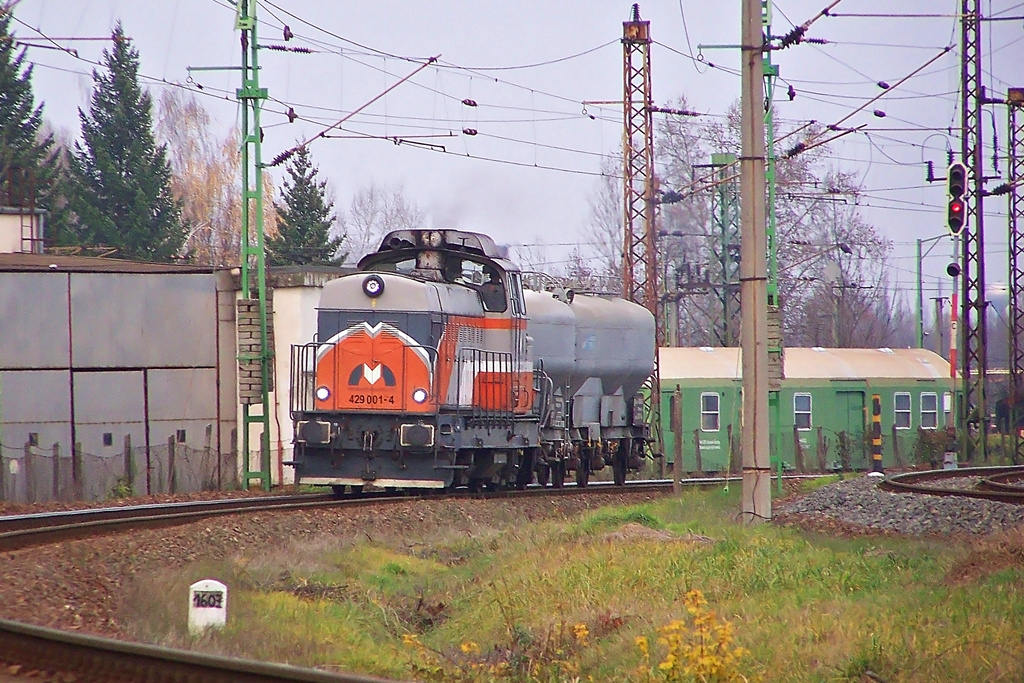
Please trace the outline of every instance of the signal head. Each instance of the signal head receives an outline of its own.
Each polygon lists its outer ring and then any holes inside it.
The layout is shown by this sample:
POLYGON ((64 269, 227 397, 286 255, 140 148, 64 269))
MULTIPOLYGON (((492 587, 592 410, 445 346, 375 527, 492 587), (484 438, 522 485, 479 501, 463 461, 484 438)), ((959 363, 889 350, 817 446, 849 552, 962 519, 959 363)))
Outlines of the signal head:
POLYGON ((964 201, 959 198, 954 198, 949 201, 947 215, 947 224, 949 229, 952 234, 957 235, 962 231, 964 225, 966 209, 964 201))
POLYGON ((966 176, 967 170, 965 165, 960 162, 954 162, 948 167, 947 174, 947 187, 948 195, 954 199, 958 199, 963 196, 966 188, 966 176))
POLYGON ((951 277, 958 277, 961 271, 959 264, 956 262, 952 262, 947 265, 946 270, 947 274, 951 277))

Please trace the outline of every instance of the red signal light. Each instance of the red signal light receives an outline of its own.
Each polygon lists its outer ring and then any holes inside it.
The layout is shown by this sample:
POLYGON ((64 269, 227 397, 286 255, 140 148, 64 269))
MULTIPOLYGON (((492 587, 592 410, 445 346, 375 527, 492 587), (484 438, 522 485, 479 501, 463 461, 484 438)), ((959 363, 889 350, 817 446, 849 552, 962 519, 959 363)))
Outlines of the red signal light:
POLYGON ((947 225, 952 234, 959 234, 963 228, 965 216, 965 206, 962 199, 954 198, 949 201, 947 216, 947 225))

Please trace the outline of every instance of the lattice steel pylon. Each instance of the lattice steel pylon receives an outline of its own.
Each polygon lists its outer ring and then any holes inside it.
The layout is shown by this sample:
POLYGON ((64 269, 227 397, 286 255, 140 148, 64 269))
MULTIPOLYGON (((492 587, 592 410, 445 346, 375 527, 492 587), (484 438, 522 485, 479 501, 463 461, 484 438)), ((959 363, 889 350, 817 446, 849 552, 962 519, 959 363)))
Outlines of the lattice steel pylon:
POLYGON ((1008 115, 1009 184, 1010 190, 1008 197, 1009 241, 1009 351, 1010 389, 1009 412, 1013 446, 1012 457, 1015 464, 1024 463, 1024 437, 1014 426, 1014 418, 1024 412, 1024 199, 1020 185, 1024 180, 1024 88, 1010 88, 1007 95, 1008 115))
POLYGON ((623 173, 624 229, 622 283, 623 297, 646 307, 655 317, 656 342, 655 365, 649 384, 649 401, 646 419, 651 428, 654 454, 662 453, 659 364, 657 350, 663 344, 664 336, 659 301, 655 236, 655 191, 650 50, 650 22, 640 20, 639 4, 633 4, 631 21, 623 22, 624 131, 623 144, 623 173))
POLYGON ((733 167, 736 161, 736 155, 727 153, 713 153, 710 164, 717 169, 718 182, 712 190, 712 221, 718 240, 714 247, 714 264, 720 286, 717 290, 720 305, 713 330, 715 343, 724 347, 739 346, 740 290, 740 239, 739 182, 733 167))
POLYGON ((988 416, 985 386, 987 374, 987 347, 984 246, 982 105, 986 102, 982 82, 981 37, 981 0, 962 0, 961 34, 962 158, 967 168, 971 190, 965 194, 966 204, 965 226, 963 230, 961 313, 961 375, 963 383, 963 402, 958 413, 963 455, 969 460, 973 459, 975 444, 969 433, 968 424, 976 422, 980 437, 977 444, 982 459, 987 461, 987 430, 988 416))

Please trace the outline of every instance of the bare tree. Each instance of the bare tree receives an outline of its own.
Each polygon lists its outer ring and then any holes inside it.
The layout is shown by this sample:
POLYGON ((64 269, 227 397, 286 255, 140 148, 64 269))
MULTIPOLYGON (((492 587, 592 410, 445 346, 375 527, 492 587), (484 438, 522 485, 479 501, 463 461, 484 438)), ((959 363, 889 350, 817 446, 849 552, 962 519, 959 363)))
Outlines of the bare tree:
POLYGON ((357 192, 353 198, 344 224, 346 229, 346 241, 349 251, 349 258, 357 262, 365 254, 376 249, 384 235, 394 230, 423 228, 428 227, 427 219, 417 205, 406 198, 402 186, 390 186, 382 187, 372 183, 357 192))
MULTIPOLYGON (((812 125, 796 132, 776 149, 776 245, 779 267, 779 290, 783 295, 784 334, 787 345, 902 345, 909 319, 905 304, 889 285, 887 258, 892 246, 861 218, 857 205, 859 190, 855 177, 832 167, 827 145, 805 150, 792 141, 817 134, 812 125), (830 283, 825 277, 838 267, 838 272, 830 283), (833 329, 832 320, 841 320, 838 331, 833 329)), ((715 228, 713 196, 727 183, 736 182, 737 166, 710 167, 712 152, 739 154, 738 110, 734 106, 724 120, 710 122, 671 116, 658 124, 656 143, 657 192, 657 257, 663 307, 676 306, 679 344, 705 345, 718 343, 712 330, 725 318, 723 287, 717 262, 724 248, 715 228)), ((615 158, 604 165, 605 174, 591 200, 591 223, 588 233, 603 269, 617 274, 621 267, 623 234, 620 168, 615 158)), ((686 98, 680 98, 673 106, 686 110, 686 98)))
MULTIPOLYGON (((241 158, 238 132, 233 131, 221 139, 212 131, 210 115, 193 95, 174 89, 163 91, 159 102, 156 135, 167 147, 172 173, 171 187, 173 196, 182 203, 182 218, 189 230, 180 255, 199 264, 211 266, 236 266, 240 264, 241 189, 241 158)), ((274 234, 276 222, 272 199, 274 194, 272 177, 264 173, 264 230, 269 235, 274 234)))

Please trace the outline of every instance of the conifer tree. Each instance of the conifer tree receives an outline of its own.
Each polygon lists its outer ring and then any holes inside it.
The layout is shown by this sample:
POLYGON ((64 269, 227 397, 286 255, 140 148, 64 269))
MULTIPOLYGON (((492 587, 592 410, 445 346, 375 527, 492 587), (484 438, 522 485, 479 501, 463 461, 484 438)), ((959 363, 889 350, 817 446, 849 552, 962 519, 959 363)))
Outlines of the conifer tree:
POLYGON ((283 204, 276 205, 278 217, 276 235, 267 239, 267 261, 269 265, 340 264, 345 255, 338 253, 344 239, 343 235, 331 238, 331 229, 337 219, 333 212, 333 202, 326 198, 326 181, 317 179, 318 169, 312 163, 309 149, 303 146, 295 154, 287 166, 288 178, 284 181, 283 204))
POLYGON ((10 8, 0 7, 0 186, 3 195, 0 203, 46 205, 53 175, 53 135, 40 135, 43 105, 35 106, 31 82, 32 64, 25 66, 25 49, 15 50, 15 42, 10 30, 12 16, 10 8))
POLYGON ((157 146, 153 133, 151 97, 138 83, 139 54, 118 24, 112 34, 112 47, 103 53, 105 71, 93 71, 94 89, 88 114, 79 110, 84 144, 77 144, 70 157, 71 183, 69 207, 75 215, 75 229, 81 244, 117 247, 116 257, 149 261, 168 261, 177 258, 185 237, 185 229, 180 220, 180 209, 170 190, 170 170, 164 146, 157 146))

